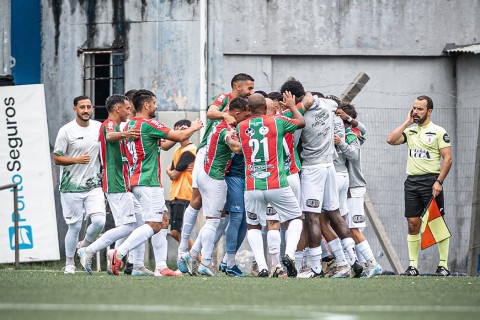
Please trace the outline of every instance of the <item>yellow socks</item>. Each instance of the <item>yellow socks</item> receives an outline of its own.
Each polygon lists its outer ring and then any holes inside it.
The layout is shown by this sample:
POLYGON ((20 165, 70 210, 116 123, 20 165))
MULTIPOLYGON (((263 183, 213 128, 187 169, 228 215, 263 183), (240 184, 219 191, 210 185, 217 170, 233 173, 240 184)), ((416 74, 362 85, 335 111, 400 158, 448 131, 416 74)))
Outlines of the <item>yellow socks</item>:
MULTIPOLYGON (((413 267, 418 268, 418 259, 420 248, 420 234, 413 235, 409 234, 407 236, 408 251, 409 253, 409 258, 410 262, 409 265, 413 267)), ((448 248, 447 250, 447 258, 448 256, 448 248)))
POLYGON ((441 266, 448 270, 448 262, 449 250, 449 246, 450 238, 449 238, 437 243, 437 244, 439 252, 439 257, 440 259, 439 266, 441 266))

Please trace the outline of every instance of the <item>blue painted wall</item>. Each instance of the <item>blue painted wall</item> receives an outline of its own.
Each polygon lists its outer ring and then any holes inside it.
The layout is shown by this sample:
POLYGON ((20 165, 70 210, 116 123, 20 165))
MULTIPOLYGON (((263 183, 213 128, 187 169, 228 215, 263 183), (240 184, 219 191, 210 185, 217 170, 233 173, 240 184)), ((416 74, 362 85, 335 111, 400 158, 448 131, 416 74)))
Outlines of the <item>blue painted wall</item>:
POLYGON ((41 5, 40 0, 15 0, 11 2, 11 54, 16 60, 16 66, 11 70, 16 85, 31 84, 36 84, 40 83, 41 59, 41 5))

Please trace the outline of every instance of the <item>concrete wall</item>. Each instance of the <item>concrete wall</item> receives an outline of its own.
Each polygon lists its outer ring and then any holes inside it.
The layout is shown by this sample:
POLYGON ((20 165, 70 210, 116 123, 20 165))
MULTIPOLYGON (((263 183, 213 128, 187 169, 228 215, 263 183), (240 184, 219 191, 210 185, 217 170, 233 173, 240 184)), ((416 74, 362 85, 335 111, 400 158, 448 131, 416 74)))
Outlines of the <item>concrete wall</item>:
MULTIPOLYGON (((208 1, 208 97, 230 90, 230 79, 235 73, 246 72, 254 76, 256 89, 267 91, 277 90, 289 76, 296 76, 308 89, 330 94, 340 94, 359 72, 365 72, 372 78, 354 102, 359 108, 360 118, 368 126, 368 140, 364 147, 362 156, 371 199, 385 225, 405 267, 408 263, 405 237, 406 225, 403 216, 403 184, 406 156, 405 147, 390 147, 385 142, 386 135, 403 121, 415 97, 421 94, 431 95, 435 104, 433 121, 445 127, 452 137, 454 152, 454 166, 445 184, 447 204, 447 221, 452 229, 451 270, 466 271, 465 263, 471 202, 474 155, 471 146, 475 145, 478 122, 478 108, 474 102, 479 95, 479 57, 442 57, 442 51, 447 43, 467 44, 479 42, 480 26, 478 19, 480 0, 383 1, 379 0, 357 1, 350 0, 324 1, 300 0, 228 1, 208 1)), ((168 125, 185 116, 184 111, 195 111, 187 116, 194 118, 199 107, 199 51, 199 1, 129 1, 105 0, 61 1, 43 0, 42 82, 46 85, 50 140, 53 144, 59 128, 73 118, 72 98, 83 93, 83 62, 79 49, 125 48, 125 89, 146 88, 157 93, 160 111, 159 119, 168 125)), ((430 249, 422 254, 421 271, 433 271, 437 258, 436 249, 430 249)), ((367 234, 376 252, 381 249, 368 228, 367 234)), ((170 163, 169 153, 164 153, 163 167, 170 163)), ((63 224, 58 203, 59 226, 63 224)), ((168 191, 168 181, 163 179, 168 191)))

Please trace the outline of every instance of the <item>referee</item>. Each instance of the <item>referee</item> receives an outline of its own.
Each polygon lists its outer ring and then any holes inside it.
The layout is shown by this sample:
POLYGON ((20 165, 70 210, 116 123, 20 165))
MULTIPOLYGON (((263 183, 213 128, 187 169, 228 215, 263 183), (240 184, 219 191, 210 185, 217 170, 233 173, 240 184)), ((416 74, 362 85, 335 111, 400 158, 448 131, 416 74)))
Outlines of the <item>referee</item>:
MULTIPOLYGON (((402 275, 411 276, 419 276, 418 259, 420 248, 420 239, 421 215, 433 195, 436 199, 440 213, 444 215, 444 204, 443 183, 452 165, 450 137, 445 129, 433 123, 430 119, 433 109, 433 102, 430 97, 423 95, 417 98, 408 114, 405 122, 390 133, 387 138, 387 142, 392 145, 407 143, 408 149, 407 166, 406 170, 407 178, 404 184, 405 198, 405 217, 407 218, 408 228, 407 242, 410 262, 408 267, 402 275), (444 158, 442 164, 440 158, 444 158)), ((448 268, 449 238, 438 243, 440 262, 434 275, 445 276, 451 275, 448 268)))

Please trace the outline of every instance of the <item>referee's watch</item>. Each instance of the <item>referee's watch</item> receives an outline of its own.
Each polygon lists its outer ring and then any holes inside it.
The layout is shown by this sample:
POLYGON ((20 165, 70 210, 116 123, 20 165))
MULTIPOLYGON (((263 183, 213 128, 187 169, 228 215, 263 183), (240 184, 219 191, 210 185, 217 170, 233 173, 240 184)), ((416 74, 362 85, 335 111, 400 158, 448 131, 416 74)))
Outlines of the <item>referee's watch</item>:
POLYGON ((439 183, 439 184, 443 186, 443 180, 438 179, 435 181, 439 183))

